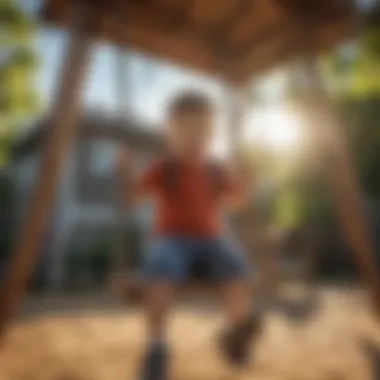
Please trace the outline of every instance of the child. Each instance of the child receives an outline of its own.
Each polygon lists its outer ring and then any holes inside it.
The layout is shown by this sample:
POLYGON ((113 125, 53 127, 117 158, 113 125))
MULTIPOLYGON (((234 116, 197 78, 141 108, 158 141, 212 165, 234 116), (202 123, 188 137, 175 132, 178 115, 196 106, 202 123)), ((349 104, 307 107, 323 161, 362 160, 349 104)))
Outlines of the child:
MULTIPOLYGON (((207 97, 200 93, 188 91, 177 96, 169 105, 165 133, 166 141, 169 152, 168 157, 153 163, 141 177, 132 180, 135 196, 151 196, 156 202, 155 228, 153 241, 146 258, 145 272, 147 283, 146 310, 149 338, 149 342, 142 366, 141 380, 166 380, 169 354, 165 338, 166 317, 177 284, 185 280, 191 266, 198 260, 207 261, 212 271, 213 279, 220 281, 224 293, 228 327, 220 340, 220 348, 226 359, 235 364, 244 364, 248 358, 250 343, 258 327, 255 318, 250 315, 251 296, 248 281, 248 266, 243 256, 221 236, 221 206, 224 201, 235 203, 245 198, 250 189, 249 177, 244 173, 226 169, 209 161, 207 154, 213 136, 214 112, 213 106, 207 97)), ((125 165, 130 165, 128 154, 124 151, 122 157, 125 165)))

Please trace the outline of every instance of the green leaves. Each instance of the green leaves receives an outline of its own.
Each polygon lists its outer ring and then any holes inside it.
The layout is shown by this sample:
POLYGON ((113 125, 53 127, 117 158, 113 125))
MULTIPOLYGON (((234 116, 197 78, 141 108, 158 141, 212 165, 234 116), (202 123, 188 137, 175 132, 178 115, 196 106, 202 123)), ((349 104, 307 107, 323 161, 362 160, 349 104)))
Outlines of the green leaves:
POLYGON ((0 62, 0 168, 6 161, 8 153, 8 148, 15 136, 20 125, 38 110, 38 100, 34 84, 34 75, 39 63, 38 58, 32 46, 33 39, 36 28, 32 20, 23 10, 19 4, 12 0, 0 0, 0 47, 1 51, 0 62))
POLYGON ((325 60, 330 62, 325 66, 326 70, 324 72, 327 83, 334 83, 334 93, 341 108, 343 116, 350 131, 351 144, 355 157, 355 161, 358 167, 362 183, 367 194, 375 196, 380 196, 380 181, 377 170, 380 166, 380 130, 379 126, 380 114, 380 1, 369 15, 366 25, 358 39, 351 55, 346 56, 340 51, 325 60), (345 70, 341 68, 340 64, 341 60, 345 60, 345 70))
POLYGON ((333 94, 339 97, 354 98, 358 98, 378 93, 380 93, 380 1, 371 12, 361 34, 354 43, 348 55, 346 49, 341 49, 327 57, 323 58, 323 71, 326 78, 326 82, 333 94))
POLYGON ((26 13, 22 11, 19 5, 15 1, 7 0, 1 0, 0 5, 0 46, 10 46, 16 44, 20 44, 27 43, 33 36, 36 30, 36 27, 33 22, 26 13))
POLYGON ((341 104, 342 114, 345 118, 346 123, 350 130, 351 144, 361 180, 367 194, 378 196, 380 195, 380 176, 377 174, 380 166, 380 130, 379 126, 380 114, 380 92, 376 95, 369 95, 364 97, 352 99, 345 99, 341 100, 341 104))

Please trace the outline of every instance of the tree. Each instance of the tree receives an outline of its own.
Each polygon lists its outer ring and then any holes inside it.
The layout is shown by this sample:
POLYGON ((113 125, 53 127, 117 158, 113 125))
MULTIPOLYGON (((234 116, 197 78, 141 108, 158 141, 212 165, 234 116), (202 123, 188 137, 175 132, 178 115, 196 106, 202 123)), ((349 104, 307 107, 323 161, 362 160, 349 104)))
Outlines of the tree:
POLYGON ((1 227, 0 230, 0 270, 1 270, 9 255, 10 250, 14 231, 14 222, 13 218, 14 208, 14 195, 15 193, 14 184, 10 175, 4 171, 0 173, 0 222, 1 227))
POLYGON ((34 73, 38 63, 36 55, 32 45, 35 29, 35 25, 29 16, 15 0, 1 0, 0 5, 0 120, 0 167, 6 162, 10 143, 17 133, 17 127, 37 110, 37 95, 34 83, 34 73))
POLYGON ((326 83, 338 99, 345 98, 351 98, 356 99, 365 96, 366 97, 380 93, 380 70, 378 69, 380 58, 380 1, 376 1, 368 13, 361 33, 356 39, 336 50, 334 53, 322 58, 322 65, 326 79, 326 83))
POLYGON ((371 8, 361 34, 356 40, 323 59, 322 64, 327 84, 335 97, 338 106, 349 130, 351 144, 359 174, 366 194, 375 197, 380 195, 380 182, 377 171, 380 164, 380 135, 378 125, 380 118, 380 72, 379 68, 380 60, 380 0, 371 8))

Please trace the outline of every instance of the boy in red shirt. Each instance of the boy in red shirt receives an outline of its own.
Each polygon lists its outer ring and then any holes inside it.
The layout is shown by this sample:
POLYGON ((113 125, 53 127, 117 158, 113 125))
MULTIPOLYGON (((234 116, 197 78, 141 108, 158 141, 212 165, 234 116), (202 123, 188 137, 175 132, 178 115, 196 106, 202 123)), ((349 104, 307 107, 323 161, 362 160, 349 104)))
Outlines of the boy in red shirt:
MULTIPOLYGON (((243 255, 222 236, 222 204, 243 200, 249 192, 251 186, 248 174, 225 168, 210 161, 207 154, 213 135, 213 128, 215 112, 209 99, 202 94, 194 92, 185 92, 174 99, 169 107, 165 132, 166 140, 170 154, 166 157, 153 163, 143 175, 133 180, 135 196, 150 196, 156 203, 154 238, 146 257, 145 273, 148 283, 146 305, 146 313, 150 340, 142 367, 141 380, 166 380, 169 355, 165 338, 165 325, 168 309, 172 300, 176 285, 185 279, 191 267, 197 262, 205 263, 211 270, 212 279, 220 281, 224 293, 228 327, 220 340, 220 347, 227 360, 234 364, 244 364, 248 358, 250 344, 257 327, 257 321, 250 313, 251 296, 248 281, 249 267, 243 255)), ((127 153, 123 152, 122 160, 128 165, 127 153)))

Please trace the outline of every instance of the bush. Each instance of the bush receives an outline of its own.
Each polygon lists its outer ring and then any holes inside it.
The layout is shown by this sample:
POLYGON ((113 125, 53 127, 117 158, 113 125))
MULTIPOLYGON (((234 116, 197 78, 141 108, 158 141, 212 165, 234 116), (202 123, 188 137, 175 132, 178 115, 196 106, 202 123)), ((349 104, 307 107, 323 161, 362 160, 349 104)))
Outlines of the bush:
POLYGON ((80 284, 80 278, 84 271, 85 265, 84 256, 84 252, 76 247, 70 248, 66 257, 64 273, 65 273, 65 283, 69 288, 74 289, 78 288, 80 284))
POLYGON ((109 269, 110 257, 109 240, 102 240, 94 245, 86 254, 86 266, 92 278, 98 283, 102 283, 106 279, 109 269))
POLYGON ((2 267, 8 258, 11 250, 14 232, 13 214, 14 210, 14 188, 13 183, 8 175, 0 172, 0 211, 1 209, 0 218, 1 227, 0 230, 0 267, 2 267))

